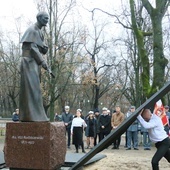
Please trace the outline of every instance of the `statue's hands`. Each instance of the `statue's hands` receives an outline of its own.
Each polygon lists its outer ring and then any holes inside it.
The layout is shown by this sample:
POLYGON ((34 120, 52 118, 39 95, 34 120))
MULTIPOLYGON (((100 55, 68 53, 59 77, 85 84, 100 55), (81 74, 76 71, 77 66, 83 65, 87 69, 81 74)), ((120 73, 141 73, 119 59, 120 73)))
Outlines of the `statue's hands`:
POLYGON ((48 68, 47 64, 44 60, 41 64, 44 69, 47 70, 48 68))
POLYGON ((42 51, 43 54, 46 54, 48 50, 48 47, 47 46, 43 46, 42 51))

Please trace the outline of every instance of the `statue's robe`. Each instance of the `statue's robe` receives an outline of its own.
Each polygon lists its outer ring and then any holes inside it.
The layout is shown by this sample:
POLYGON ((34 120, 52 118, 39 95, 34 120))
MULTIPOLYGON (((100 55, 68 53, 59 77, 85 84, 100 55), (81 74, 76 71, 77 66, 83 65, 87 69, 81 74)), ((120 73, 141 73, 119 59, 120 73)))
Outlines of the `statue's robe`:
POLYGON ((43 60, 42 54, 44 54, 48 51, 44 43, 44 38, 41 32, 41 31, 35 23, 34 25, 28 28, 23 36, 21 40, 22 46, 22 55, 20 71, 21 75, 20 88, 19 111, 19 113, 20 121, 25 122, 44 121, 48 121, 43 105, 43 101, 40 86, 40 71, 41 63, 42 63, 44 59, 43 60))

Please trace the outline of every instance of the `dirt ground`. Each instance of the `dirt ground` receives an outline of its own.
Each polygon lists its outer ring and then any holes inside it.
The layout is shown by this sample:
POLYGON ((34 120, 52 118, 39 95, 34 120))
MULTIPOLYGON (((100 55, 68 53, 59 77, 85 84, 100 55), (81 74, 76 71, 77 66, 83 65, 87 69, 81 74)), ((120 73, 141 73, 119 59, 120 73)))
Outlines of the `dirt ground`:
MULTIPOLYGON (((99 153, 101 153, 106 155, 106 157, 96 162, 89 165, 84 166, 83 170, 151 170, 151 160, 153 156, 156 151, 156 149, 154 146, 154 144, 152 144, 151 150, 144 150, 142 143, 142 139, 140 135, 139 136, 139 150, 126 150, 126 148, 124 148, 125 142, 125 136, 123 135, 121 140, 121 144, 119 150, 113 150, 111 145, 108 149, 106 149, 99 153)), ((170 165, 165 158, 162 158, 159 165, 160 169, 161 170, 170 170, 170 165)), ((74 146, 72 146, 71 152, 75 152, 74 146)), ((86 152, 90 151, 88 150, 90 149, 86 149, 86 152)))
MULTIPOLYGON (((153 146, 150 151, 146 150, 143 149, 143 147, 139 147, 139 150, 126 150, 122 145, 119 150, 114 150, 110 147, 101 152, 101 153, 106 155, 107 157, 100 160, 90 165, 85 166, 84 169, 85 170, 151 170, 151 159, 154 154, 156 150, 153 146)), ((163 158, 160 162, 160 170, 170 170, 170 164, 163 158)))

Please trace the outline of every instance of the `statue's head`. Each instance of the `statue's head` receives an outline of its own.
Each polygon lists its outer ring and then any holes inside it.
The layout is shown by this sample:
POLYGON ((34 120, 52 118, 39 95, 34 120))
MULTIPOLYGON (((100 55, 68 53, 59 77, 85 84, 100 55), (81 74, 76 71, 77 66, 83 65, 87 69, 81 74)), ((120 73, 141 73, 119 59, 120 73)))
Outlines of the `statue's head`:
POLYGON ((42 26, 46 26, 48 22, 49 18, 48 14, 45 12, 39 12, 36 17, 37 18, 37 22, 42 26))

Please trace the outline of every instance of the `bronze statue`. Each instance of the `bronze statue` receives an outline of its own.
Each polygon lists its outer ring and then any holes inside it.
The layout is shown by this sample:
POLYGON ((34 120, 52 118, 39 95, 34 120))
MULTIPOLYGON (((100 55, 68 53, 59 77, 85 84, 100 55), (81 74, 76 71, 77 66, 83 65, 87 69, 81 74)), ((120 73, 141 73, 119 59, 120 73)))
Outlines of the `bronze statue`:
POLYGON ((49 18, 47 13, 43 12, 39 12, 36 17, 37 17, 37 22, 26 30, 21 40, 22 46, 22 50, 21 71, 20 93, 19 107, 20 113, 20 121, 25 122, 36 122, 49 121, 44 110, 42 96, 40 86, 40 69, 41 65, 45 70, 48 70, 48 67, 42 56, 42 54, 46 54, 48 50, 48 48, 44 43, 44 38, 40 28, 45 27, 48 22, 49 18))

